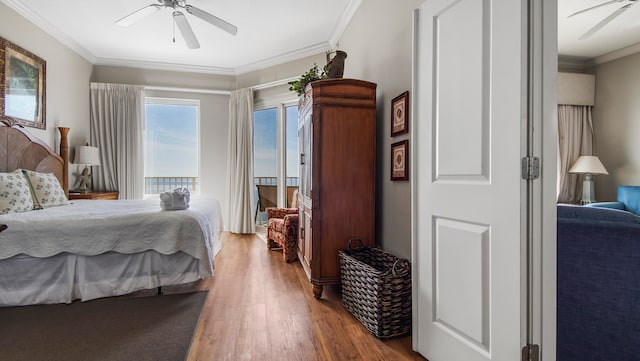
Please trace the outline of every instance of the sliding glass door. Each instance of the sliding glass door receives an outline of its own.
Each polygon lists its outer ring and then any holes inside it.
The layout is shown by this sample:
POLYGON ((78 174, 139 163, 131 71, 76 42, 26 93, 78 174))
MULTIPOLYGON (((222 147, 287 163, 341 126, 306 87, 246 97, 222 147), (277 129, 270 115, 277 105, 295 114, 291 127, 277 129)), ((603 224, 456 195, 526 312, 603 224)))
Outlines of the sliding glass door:
POLYGON ((256 186, 254 192, 256 225, 264 225, 266 221, 265 208, 270 207, 291 207, 293 191, 297 188, 298 178, 297 105, 282 105, 256 110, 254 114, 254 182, 256 186))

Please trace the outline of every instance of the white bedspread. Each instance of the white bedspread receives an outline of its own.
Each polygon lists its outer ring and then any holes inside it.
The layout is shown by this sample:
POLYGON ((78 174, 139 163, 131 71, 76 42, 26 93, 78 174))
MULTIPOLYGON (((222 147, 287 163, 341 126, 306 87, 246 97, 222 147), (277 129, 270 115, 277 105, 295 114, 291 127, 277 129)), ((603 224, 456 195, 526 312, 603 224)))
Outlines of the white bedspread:
POLYGON ((127 254, 131 254, 151 250, 167 255, 176 253, 181 251, 200 260, 200 273, 212 275, 214 250, 213 244, 222 228, 222 220, 220 206, 216 200, 193 198, 189 209, 178 211, 161 211, 158 199, 113 201, 107 200, 77 200, 68 205, 21 213, 0 215, 0 223, 8 224, 8 229, 0 234, 0 259, 5 259, 20 254, 41 258, 48 257, 66 252, 78 255, 89 256, 101 254, 112 251, 127 254))

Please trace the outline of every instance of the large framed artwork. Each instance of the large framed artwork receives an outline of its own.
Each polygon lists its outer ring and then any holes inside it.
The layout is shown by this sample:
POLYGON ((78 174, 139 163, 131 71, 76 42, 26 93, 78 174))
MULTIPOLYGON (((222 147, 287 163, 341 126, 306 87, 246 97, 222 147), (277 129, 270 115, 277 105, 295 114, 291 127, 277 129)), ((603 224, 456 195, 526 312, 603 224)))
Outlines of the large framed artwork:
POLYGON ((1 115, 13 118, 18 124, 41 129, 46 129, 45 111, 46 107, 46 63, 43 59, 7 40, 0 37, 0 107, 1 115))
POLYGON ((401 94, 392 100, 391 113, 391 136, 394 136, 408 132, 409 100, 409 93, 410 92, 406 91, 401 94))
POLYGON ((409 158, 408 147, 409 141, 407 140, 397 142, 391 145, 391 181, 405 180, 409 180, 409 158))

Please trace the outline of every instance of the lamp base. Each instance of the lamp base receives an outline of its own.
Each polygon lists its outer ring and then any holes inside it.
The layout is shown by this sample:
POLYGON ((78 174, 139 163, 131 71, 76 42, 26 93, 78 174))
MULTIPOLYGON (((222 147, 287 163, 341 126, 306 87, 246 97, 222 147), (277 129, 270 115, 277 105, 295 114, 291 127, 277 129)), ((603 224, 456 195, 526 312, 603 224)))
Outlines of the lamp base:
POLYGON ((89 166, 84 165, 86 166, 81 173, 77 178, 75 186, 76 187, 75 192, 82 193, 86 194, 91 192, 92 184, 92 175, 89 166))
POLYGON ((593 181, 593 176, 587 173, 583 182, 582 196, 582 200, 580 202, 581 205, 590 204, 596 202, 595 195, 595 185, 593 181))

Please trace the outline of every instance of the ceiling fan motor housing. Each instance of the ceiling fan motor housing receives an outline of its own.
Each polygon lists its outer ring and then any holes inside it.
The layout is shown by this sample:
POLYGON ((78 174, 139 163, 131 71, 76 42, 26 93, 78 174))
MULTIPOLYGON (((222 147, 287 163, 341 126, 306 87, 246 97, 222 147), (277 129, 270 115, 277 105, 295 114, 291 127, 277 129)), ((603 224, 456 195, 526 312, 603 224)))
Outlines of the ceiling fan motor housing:
POLYGON ((182 34, 187 46, 191 49, 198 49, 200 45, 185 15, 181 10, 184 9, 188 14, 192 15, 233 35, 237 35, 237 27, 229 23, 224 20, 205 11, 191 5, 187 5, 186 0, 157 0, 159 4, 150 4, 118 20, 115 23, 121 26, 128 26, 157 10, 163 7, 172 12, 173 19, 182 34))

